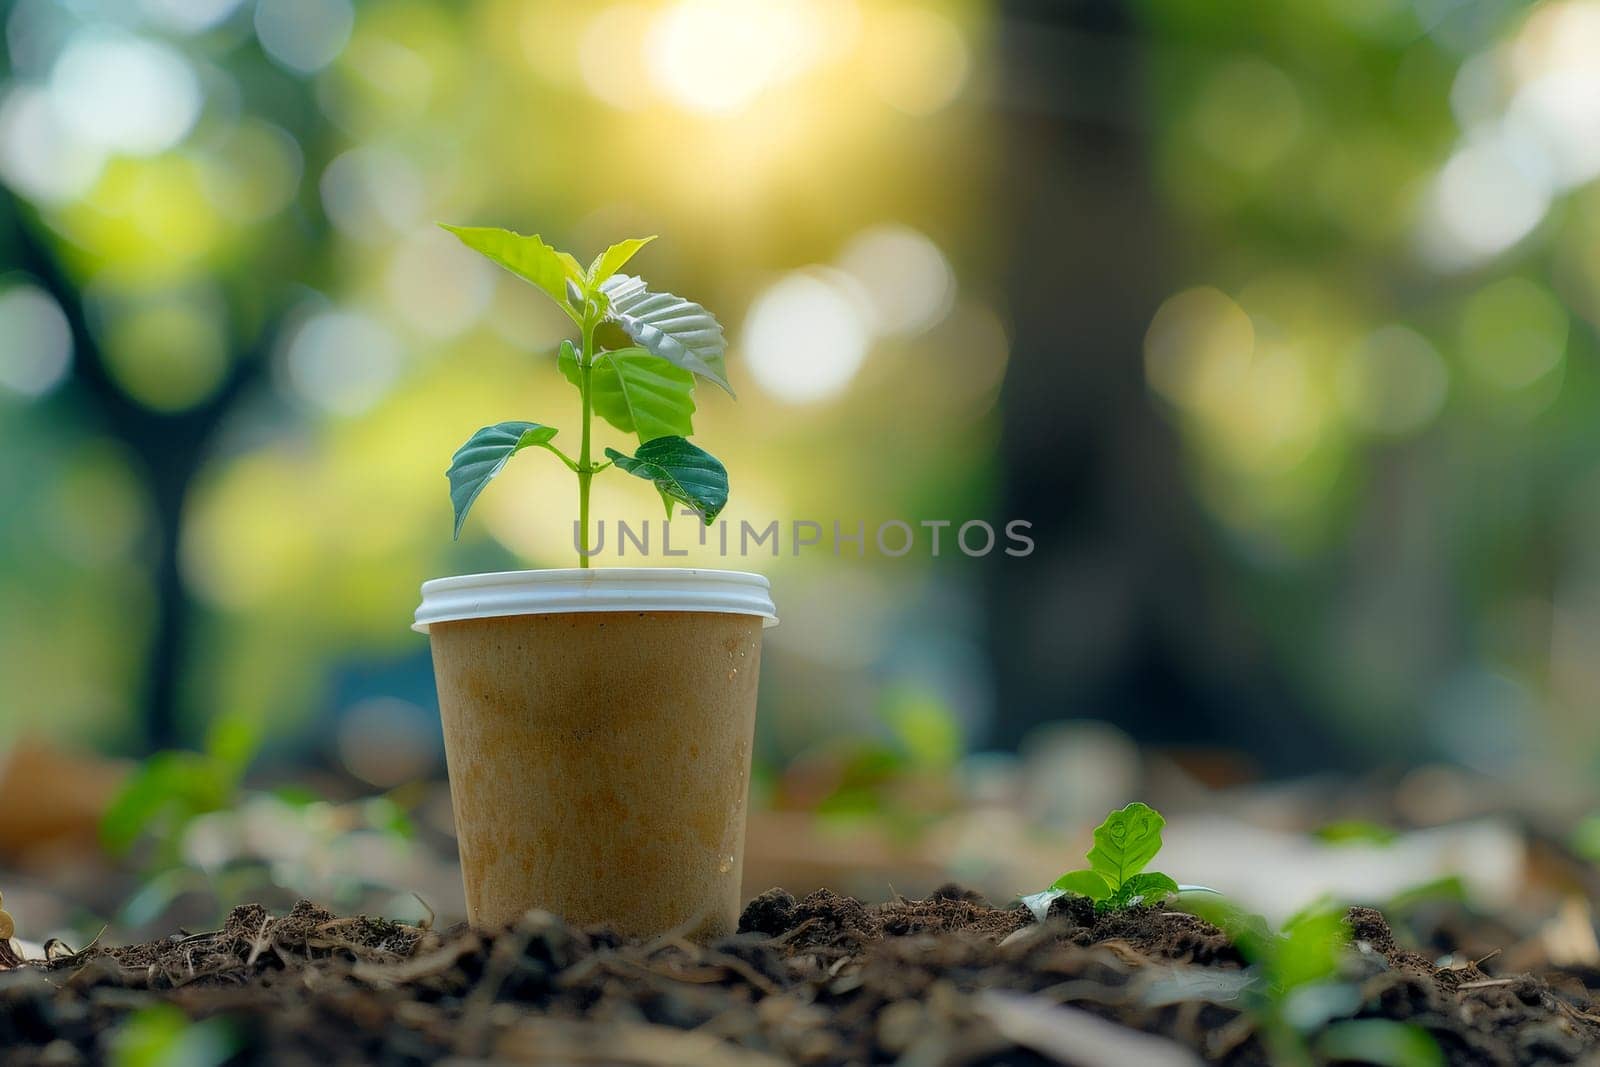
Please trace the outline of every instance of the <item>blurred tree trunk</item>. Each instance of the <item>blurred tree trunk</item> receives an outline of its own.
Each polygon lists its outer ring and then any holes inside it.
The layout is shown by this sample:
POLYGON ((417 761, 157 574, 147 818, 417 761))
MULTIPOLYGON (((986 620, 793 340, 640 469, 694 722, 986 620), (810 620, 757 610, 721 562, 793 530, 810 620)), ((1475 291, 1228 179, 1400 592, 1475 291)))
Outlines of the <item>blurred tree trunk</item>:
POLYGON ((1141 66, 1146 56, 1129 5, 1113 0, 1011 0, 1003 5, 997 64, 1005 146, 992 201, 1007 213, 1012 354, 1003 395, 1001 519, 1031 519, 1038 548, 1027 560, 991 556, 992 654, 999 687, 993 742, 1010 746, 1044 721, 1088 717, 1111 721, 1146 742, 1204 744, 1226 741, 1280 766, 1328 759, 1304 724, 1275 713, 1283 695, 1264 659, 1254 661, 1249 621, 1207 587, 1221 569, 1182 474, 1175 434, 1152 404, 1143 373, 1143 335, 1159 303, 1179 286, 1178 239, 1152 186, 1141 66))
POLYGON ((265 337, 245 353, 236 353, 229 372, 208 400, 177 413, 154 412, 128 396, 110 376, 88 322, 78 286, 63 271, 30 211, 13 197, 8 197, 11 262, 54 297, 71 324, 74 352, 72 387, 78 389, 107 432, 127 447, 139 463, 155 526, 147 555, 154 610, 138 699, 140 739, 147 749, 169 747, 185 740, 180 704, 184 656, 190 646, 196 611, 182 579, 180 555, 183 511, 191 486, 217 431, 238 400, 260 376, 265 364, 265 337))

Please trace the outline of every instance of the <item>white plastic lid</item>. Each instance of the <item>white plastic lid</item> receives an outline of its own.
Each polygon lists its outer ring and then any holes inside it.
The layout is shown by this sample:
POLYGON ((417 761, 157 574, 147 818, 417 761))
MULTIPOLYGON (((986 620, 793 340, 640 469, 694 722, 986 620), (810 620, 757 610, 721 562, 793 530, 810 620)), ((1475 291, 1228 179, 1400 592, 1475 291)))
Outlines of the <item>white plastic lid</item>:
POLYGON ((441 578, 423 582, 412 629, 425 634, 433 623, 533 614, 641 611, 724 613, 759 616, 768 628, 778 623, 768 581, 763 575, 745 572, 690 568, 569 568, 485 573, 441 578))

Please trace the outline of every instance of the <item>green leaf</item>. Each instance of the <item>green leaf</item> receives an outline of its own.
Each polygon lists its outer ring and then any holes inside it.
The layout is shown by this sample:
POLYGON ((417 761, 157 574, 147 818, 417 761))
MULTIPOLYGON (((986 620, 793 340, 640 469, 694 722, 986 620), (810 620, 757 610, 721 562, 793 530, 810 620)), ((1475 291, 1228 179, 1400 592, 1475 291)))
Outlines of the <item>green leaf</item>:
POLYGON ((472 435, 455 453, 447 473, 450 484, 450 495, 455 514, 454 536, 458 538, 470 508, 486 484, 501 471, 512 455, 526 447, 549 447, 549 443, 559 432, 554 428, 531 422, 508 421, 482 428, 472 435))
POLYGON ((144 1007, 126 1017, 109 1035, 110 1061, 122 1067, 160 1067, 164 1065, 181 1064, 191 1067, 216 1067, 232 1058, 241 1045, 241 1038, 230 1021, 220 1017, 193 1022, 184 1011, 172 1005, 158 1004, 144 1007))
MULTIPOLYGON (((600 354, 591 370, 591 398, 595 413, 624 433, 636 433, 641 443, 665 436, 687 437, 693 433, 692 418, 695 406, 692 396, 694 382, 693 375, 637 346, 600 354)), ((563 343, 557 365, 575 387, 581 383, 581 369, 569 343, 563 343)))
POLYGON ((1091 867, 1115 889, 1139 872, 1151 861, 1161 848, 1161 831, 1165 821, 1158 812, 1143 803, 1135 802, 1110 813, 1105 821, 1094 831, 1094 845, 1087 854, 1091 867))
POLYGON ((1395 842, 1399 836, 1398 832, 1384 825, 1366 820, 1352 819, 1337 821, 1323 825, 1314 831, 1314 836, 1329 844, 1367 843, 1379 845, 1389 845, 1395 842))
POLYGON ((232 798, 237 780, 217 760, 199 753, 186 751, 164 751, 147 758, 129 779, 103 815, 100 825, 101 839, 112 852, 125 852, 147 832, 174 834, 193 816, 225 807, 232 798))
POLYGON ((609 300, 610 313, 637 345, 675 365, 713 381, 731 395, 733 391, 727 380, 725 360, 726 344, 722 327, 704 307, 672 294, 650 292, 640 278, 616 274, 600 285, 600 291, 609 300))
POLYGON ((1092 870, 1082 869, 1065 873, 1053 882, 1049 889, 1074 893, 1098 901, 1109 898, 1112 893, 1112 888, 1101 875, 1092 870))
POLYGON ((1447 1060, 1431 1035, 1422 1026, 1382 1019, 1362 1019, 1337 1023, 1322 1033, 1316 1043, 1316 1049, 1325 1061, 1370 1064, 1386 1067, 1442 1067, 1447 1060))
POLYGON ((726 469, 717 459, 680 436, 668 436, 642 443, 632 457, 609 447, 605 454, 620 468, 638 477, 651 481, 664 496, 683 502, 700 513, 705 524, 710 525, 726 504, 729 490, 726 469))
POLYGON ((521 235, 506 229, 487 227, 462 227, 440 224, 442 228, 454 234, 466 245, 538 287, 575 319, 581 319, 581 315, 568 304, 566 284, 569 279, 582 287, 586 284, 584 272, 578 263, 570 254, 559 251, 543 241, 539 235, 521 235))
POLYGON ((1132 876, 1118 888, 1112 899, 1113 907, 1131 907, 1136 903, 1153 904, 1179 892, 1178 884, 1170 877, 1160 872, 1146 872, 1132 876))
POLYGON ((612 245, 596 257, 589 268, 588 281, 591 287, 598 286, 609 278, 630 261, 636 253, 656 238, 655 234, 644 238, 631 238, 612 245))
POLYGON ((1423 904, 1445 902, 1461 905, 1468 905, 1471 897, 1464 880, 1458 873, 1426 881, 1399 891, 1383 903, 1381 910, 1388 916, 1395 916, 1423 904))
POLYGON ((216 760, 222 770, 233 775, 236 779, 241 778, 259 750, 262 742, 262 724, 258 717, 234 711, 223 713, 213 720, 206 734, 205 753, 216 760))
POLYGON ((1265 968, 1271 964, 1280 940, 1272 931, 1263 917, 1247 911, 1220 895, 1208 894, 1196 897, 1182 896, 1173 906, 1178 909, 1201 918, 1222 930, 1248 963, 1265 968))
POLYGON ((1281 931, 1282 937, 1271 947, 1268 968, 1275 985, 1285 991, 1299 986, 1328 981, 1337 976, 1340 963, 1350 941, 1350 930, 1343 914, 1335 908, 1321 908, 1300 913, 1286 921, 1281 931))

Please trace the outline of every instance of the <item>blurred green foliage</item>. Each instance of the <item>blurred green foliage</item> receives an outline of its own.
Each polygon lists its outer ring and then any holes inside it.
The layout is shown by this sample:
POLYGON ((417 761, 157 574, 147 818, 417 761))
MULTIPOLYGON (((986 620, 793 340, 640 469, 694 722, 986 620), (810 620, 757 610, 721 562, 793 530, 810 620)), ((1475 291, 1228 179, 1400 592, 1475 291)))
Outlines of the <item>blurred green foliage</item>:
POLYGON ((161 1004, 142 1008, 131 1014, 109 1037, 109 1063, 116 1067, 216 1067, 230 1059, 239 1048, 240 1040, 232 1025, 224 1018, 192 1022, 182 1009, 172 1005, 161 1004))
POLYGON ((139 840, 149 840, 156 849, 151 865, 159 870, 182 865, 180 850, 185 830, 196 817, 237 806, 245 773, 257 752, 260 740, 259 729, 251 719, 237 714, 219 716, 211 726, 203 751, 161 751, 143 760, 106 813, 101 824, 102 839, 111 851, 125 855, 139 840))
POLYGON ((155 922, 182 893, 203 893, 218 922, 235 903, 270 887, 348 905, 372 888, 399 891, 404 887, 385 884, 379 872, 330 860, 352 850, 357 839, 376 836, 403 853, 415 833, 403 789, 337 804, 305 787, 292 785, 264 791, 248 787, 245 776, 261 750, 262 730, 251 718, 234 714, 215 718, 202 751, 161 750, 141 761, 101 819, 101 836, 108 850, 137 864, 142 879, 138 888, 121 907, 117 922, 136 929, 155 922))
MULTIPOLYGON (((1191 532, 1202 574, 1259 626, 1245 636, 1197 619, 1206 663, 1285 678, 1301 705, 1374 754, 1431 750, 1502 775, 1591 773, 1600 749, 1592 702, 1600 637, 1600 385, 1592 325, 1600 314, 1600 161, 1592 138, 1599 33, 1593 0, 1517 3, 1143 1, 1119 35, 1064 24, 1043 31, 1138 75, 1128 100, 1079 102, 1001 76, 1033 29, 1012 10, 974 2, 653 0, 630 4, 328 0, 326 20, 284 19, 282 0, 21 0, 7 5, 0 168, 0 740, 26 729, 113 747, 135 747, 154 700, 196 738, 211 708, 319 737, 350 698, 338 685, 345 672, 423 661, 422 642, 404 629, 422 577, 565 561, 571 526, 546 507, 564 472, 514 464, 460 547, 449 546, 439 458, 486 421, 549 408, 562 385, 549 369, 563 320, 430 225, 437 218, 510 224, 593 254, 616 231, 671 233, 639 259, 725 316, 743 402, 703 405, 696 429, 740 477, 729 520, 964 518, 998 506, 999 391, 1010 358, 1004 266, 1095 252, 1004 248, 1000 212, 1072 208, 1006 202, 1006 139, 1064 121, 1119 124, 1144 144, 1150 172, 1106 179, 1150 185, 1149 209, 1170 251, 1142 355, 1150 397, 1175 426, 1188 486, 1211 525, 1191 532), (175 654, 162 649, 177 599, 189 605, 175 654), (171 692, 146 693, 155 661, 173 661, 171 692)), ((962 622, 981 602, 960 559, 888 558, 867 551, 748 561, 783 581, 785 625, 772 633, 762 721, 770 756, 781 760, 840 733, 871 737, 879 698, 904 679, 939 695, 970 734, 986 715, 982 654, 962 622), (937 635, 951 654, 917 658, 893 634, 937 635)), ((596 518, 639 520, 636 493, 596 487, 596 518)), ((1112 632, 1124 602, 1067 604, 1112 632)), ((427 706, 426 680, 410 679, 386 694, 427 706)), ((216 796, 208 784, 182 802, 202 808, 216 796)), ((1093 342, 1095 322, 1058 326, 1093 342)))

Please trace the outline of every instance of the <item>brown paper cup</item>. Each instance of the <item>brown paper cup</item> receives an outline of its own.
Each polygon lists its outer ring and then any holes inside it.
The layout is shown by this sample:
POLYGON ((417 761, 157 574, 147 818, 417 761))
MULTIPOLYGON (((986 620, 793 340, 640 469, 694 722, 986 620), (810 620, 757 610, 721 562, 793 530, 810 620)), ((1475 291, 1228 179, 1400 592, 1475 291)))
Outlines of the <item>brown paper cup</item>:
POLYGON ((751 753, 764 618, 758 615, 697 611, 636 610, 556 612, 431 622, 430 635, 469 918, 478 927, 499 927, 538 907, 580 924, 601 924, 634 938, 678 931, 700 939, 732 931, 739 907, 751 753))

